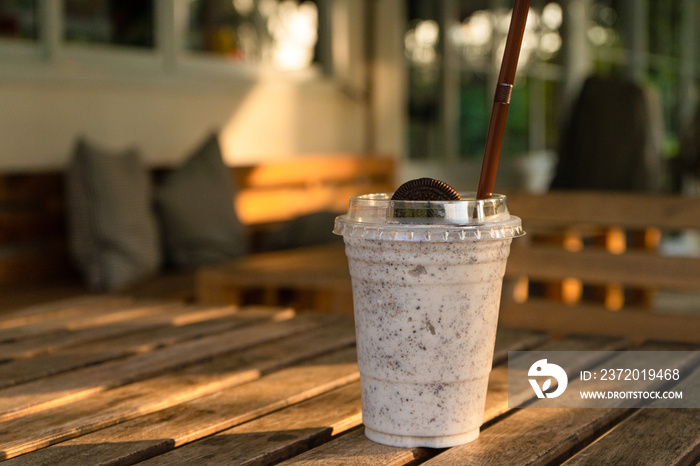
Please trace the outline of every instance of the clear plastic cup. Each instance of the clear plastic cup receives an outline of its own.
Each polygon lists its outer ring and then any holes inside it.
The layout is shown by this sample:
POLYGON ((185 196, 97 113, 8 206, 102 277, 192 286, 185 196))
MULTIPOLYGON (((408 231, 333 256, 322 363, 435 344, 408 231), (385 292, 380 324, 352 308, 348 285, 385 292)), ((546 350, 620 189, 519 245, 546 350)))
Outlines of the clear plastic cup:
POLYGON ((524 235, 520 219, 509 214, 505 196, 495 195, 489 200, 475 200, 475 193, 464 193, 459 201, 393 201, 390 194, 372 194, 351 197, 348 214, 336 218, 334 232, 344 237, 352 282, 358 359, 361 376, 363 420, 367 437, 379 443, 403 447, 419 446, 441 448, 466 443, 477 438, 483 417, 489 372, 491 368, 503 276, 512 238, 524 235))

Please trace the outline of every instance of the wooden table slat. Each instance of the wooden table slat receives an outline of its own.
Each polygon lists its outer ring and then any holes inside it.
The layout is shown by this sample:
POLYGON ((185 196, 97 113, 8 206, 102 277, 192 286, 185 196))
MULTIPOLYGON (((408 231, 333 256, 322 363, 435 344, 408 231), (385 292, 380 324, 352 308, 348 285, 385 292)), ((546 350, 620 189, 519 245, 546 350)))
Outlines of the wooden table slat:
POLYGON ((550 337, 549 333, 540 331, 521 329, 516 329, 505 327, 500 327, 497 331, 493 359, 493 365, 499 364, 508 359, 508 351, 523 351, 537 346, 547 341, 550 337))
MULTIPOLYGON (((50 465, 75 464, 76 456, 84 464, 98 464, 144 460, 158 453, 170 450, 174 447, 242 423, 256 417, 314 397, 328 392, 360 379, 356 365, 354 347, 311 359, 305 365, 282 369, 258 380, 236 387, 235 391, 230 389, 211 394, 170 408, 109 427, 17 458, 16 463, 28 462, 35 465, 50 465)), ((348 402, 345 409, 335 409, 334 412, 350 423, 359 425, 361 414, 359 403, 359 391, 354 390, 356 403, 348 402)), ((5 464, 15 464, 12 460, 5 464)))
MULTIPOLYGON (((426 460, 435 454, 433 450, 422 448, 395 448, 375 443, 365 438, 363 430, 354 433, 351 442, 345 436, 316 448, 307 454, 302 454, 289 461, 295 464, 346 464, 347 458, 354 458, 353 464, 379 464, 402 465, 413 464, 417 459, 426 460), (353 457, 360 451, 362 458, 353 457)), ((598 361, 580 356, 574 351, 612 350, 621 348, 626 344, 625 340, 602 337, 571 336, 550 343, 536 349, 544 351, 571 351, 571 359, 563 363, 567 368, 572 366, 572 372, 577 372, 598 361)), ((508 411, 507 364, 501 364, 493 369, 490 376, 484 416, 484 421, 487 425, 499 416, 508 411)), ((519 400, 523 402, 534 397, 534 392, 529 390, 520 394, 519 400)), ((465 458, 461 458, 462 464, 465 458)))
POLYGON ((351 464, 355 466, 374 466, 378 465, 391 466, 407 465, 419 463, 431 457, 434 453, 428 449, 420 448, 413 449, 392 447, 372 442, 365 437, 363 428, 354 431, 335 440, 279 464, 310 465, 321 466, 346 465, 351 464))
MULTIPOLYGON (((345 322, 341 322, 287 338, 279 339, 184 369, 103 392, 75 403, 61 406, 0 423, 0 457, 12 457, 98 430, 144 415, 155 412, 235 386, 258 379, 263 375, 297 363, 301 363, 305 360, 347 347, 354 342, 354 329, 345 322)), ((325 371, 327 367, 319 366, 325 371)))
MULTIPOLYGON (((657 400, 651 404, 650 409, 643 409, 638 411, 566 462, 567 466, 574 466, 609 464, 643 464, 650 466, 695 465, 700 463, 700 436, 697 431, 700 424, 700 408, 663 408, 667 403, 663 400, 657 400)), ((682 391, 684 399, 689 404, 700 405, 700 366, 684 380, 670 389, 676 391, 682 391)))
MULTIPOLYGON (((354 361, 354 349, 340 353, 341 358, 323 358, 335 366, 340 362, 344 364, 346 375, 342 381, 350 384, 330 391, 326 390, 314 397, 305 395, 296 397, 299 402, 286 408, 219 432, 215 435, 187 444, 168 454, 157 457, 143 463, 150 465, 198 464, 203 460, 210 464, 244 464, 251 461, 270 464, 293 455, 314 445, 328 440, 334 435, 361 424, 361 407, 359 385, 359 373, 354 363, 347 366, 347 361, 354 361)), ((240 411, 246 414, 236 416, 236 424, 245 417, 252 418, 254 414, 263 414, 263 410, 246 407, 240 408, 242 396, 238 395, 232 400, 226 400, 227 406, 219 402, 213 407, 217 410, 240 411)), ((259 381, 275 392, 289 383, 288 377, 275 377, 285 375, 284 371, 259 381)), ((338 372, 338 367, 306 367, 307 371, 318 372, 317 378, 328 377, 328 372, 338 372)), ((262 393, 248 392, 254 400, 248 402, 255 406, 265 401, 268 395, 263 388, 262 393)), ((181 437, 170 436, 176 440, 176 446, 182 444, 181 437)), ((207 422, 206 418, 198 421, 203 425, 207 422)), ((250 388, 254 390, 256 382, 252 382, 250 388)), ((195 440, 191 434, 186 441, 195 440)), ((196 404, 206 406, 199 399, 196 404)), ((267 406, 264 411, 271 412, 267 406)), ((287 397, 289 404, 293 401, 287 397)))
POLYGON ((54 351, 61 348, 74 346, 83 343, 99 341, 132 333, 148 331, 167 326, 178 326, 230 316, 237 313, 238 309, 232 306, 214 307, 204 310, 182 305, 162 305, 131 312, 120 312, 118 321, 105 322, 97 327, 85 327, 73 330, 69 329, 62 329, 49 334, 41 334, 23 339, 0 343, 0 354, 3 360, 23 359, 54 351))
POLYGON ((133 305, 135 302, 134 298, 126 296, 85 295, 52 301, 44 303, 14 309, 3 310, 0 320, 0 329, 10 328, 53 319, 58 319, 77 314, 92 315, 118 307, 123 307, 127 305, 133 305))
MULTIPOLYGON (((238 464, 261 462, 266 463, 275 462, 307 449, 312 445, 328 439, 334 434, 340 433, 359 424, 361 416, 355 415, 348 419, 343 408, 352 409, 359 413, 361 408, 359 394, 359 383, 317 399, 306 402, 218 434, 205 440, 199 441, 180 449, 174 454, 158 457, 144 464, 187 464, 191 461, 202 462, 206 456, 205 464, 220 464, 227 461, 234 461, 238 464), (275 427, 285 426, 284 432, 275 432, 275 427), (314 415, 308 416, 309 409, 314 415)), ((517 350, 536 345, 546 340, 546 334, 542 332, 524 331, 513 329, 500 329, 496 344, 496 354, 506 354, 510 350, 517 350)))
MULTIPOLYGON (((571 368, 571 372, 575 374, 599 361, 594 359, 590 359, 590 355, 579 355, 576 351, 611 351, 624 349, 628 344, 627 340, 598 336, 572 335, 553 341, 534 349, 541 351, 567 351, 572 352, 562 362, 567 368, 571 368)), ((489 383, 484 416, 484 424, 488 425, 494 422, 502 415, 509 411, 508 374, 508 366, 507 362, 493 368, 489 377, 489 383)), ((534 393, 529 389, 515 395, 515 399, 511 400, 512 405, 524 403, 534 398, 534 393)))
MULTIPOLYGON (((165 410, 127 422, 88 435, 72 441, 68 445, 75 443, 83 445, 93 439, 96 443, 98 438, 106 439, 110 438, 112 442, 121 437, 123 441, 119 445, 119 449, 123 451, 127 450, 131 451, 128 446, 133 445, 134 447, 143 448, 145 453, 149 452, 160 451, 164 448, 172 448, 162 445, 158 446, 143 439, 132 439, 122 438, 124 434, 118 434, 114 432, 127 431, 131 431, 133 436, 135 432, 145 431, 150 432, 145 426, 153 423, 157 423, 158 419, 170 419, 169 411, 165 410)), ((531 344, 533 341, 542 342, 541 334, 537 332, 511 330, 505 329, 501 333, 504 337, 498 339, 497 350, 506 354, 508 350, 520 349, 525 345, 531 344)), ((348 423, 341 415, 341 419, 336 419, 336 424, 343 424, 345 429, 355 426, 360 420, 351 421, 348 423)), ((37 460, 37 464, 41 464, 38 459, 45 455, 49 455, 55 462, 58 456, 54 453, 41 453, 41 451, 36 453, 37 456, 31 456, 33 462, 37 460)), ((201 418, 201 422, 208 424, 212 424, 211 419, 201 415, 201 413, 196 417, 201 418)), ((201 398, 189 403, 195 405, 199 405, 206 402, 201 398)), ((356 390, 352 398, 356 400, 359 398, 359 390, 356 390)), ((326 415, 332 414, 336 410, 325 409, 326 415)), ((276 386, 283 379, 279 377, 271 380, 276 380, 276 386)), ((111 397, 111 403, 123 398, 111 397)), ((349 354, 354 358, 354 348, 352 348, 349 354)), ((204 430, 202 435, 211 433, 210 431, 204 430)), ((177 410, 181 406, 185 406, 187 403, 175 408, 169 410, 177 410)), ((173 438, 173 433, 169 431, 170 436, 166 438, 173 438)), ((253 391, 254 394, 260 395, 260 391, 253 391)), ((89 457, 90 461, 98 459, 94 457, 89 457)), ((282 443, 289 443, 282 437, 282 443)), ((84 426, 84 420, 79 423, 84 426)), ((50 424, 50 420, 43 422, 50 424)), ((112 392, 118 393, 119 389, 112 392)), ((98 448, 96 449, 101 451, 104 449, 98 448)), ((331 338, 332 342, 336 338, 331 338)), ((354 376, 359 377, 359 373, 354 376)), ((64 407, 68 410, 69 406, 64 407)), ((128 393, 130 390, 124 390, 128 393)), ((191 437, 189 441, 194 440, 191 437)), ((346 334, 348 331, 346 326, 346 334)), ((325 371, 329 370, 324 368, 325 371)))
POLYGON ((102 308, 79 307, 74 310, 77 312, 44 319, 34 322, 0 329, 0 342, 12 342, 29 338, 38 338, 58 332, 65 332, 91 328, 96 329, 102 329, 104 325, 116 324, 121 322, 136 321, 143 318, 172 308, 163 302, 153 302, 136 305, 128 303, 121 304, 117 301, 102 308), (89 312, 96 308, 96 312, 89 312))
MULTIPOLYGON (((221 452, 211 458, 235 458, 245 465, 247 461, 254 463, 262 458, 266 461, 272 457, 276 462, 285 454, 297 454, 302 450, 308 449, 316 431, 308 431, 308 437, 282 439, 274 448, 261 440, 261 445, 254 444, 240 452, 235 441, 230 445, 221 445, 225 440, 211 440, 212 444, 216 444, 221 452), (250 452, 258 452, 257 455, 250 452)), ((410 454, 402 449, 391 449, 393 453, 386 453, 387 447, 379 445, 364 438, 363 433, 359 441, 362 445, 363 460, 351 464, 383 464, 383 460, 390 464, 401 464, 405 461, 413 462, 416 458, 425 459, 431 456, 427 450, 415 449, 410 454)), ((503 337, 497 340, 497 352, 507 354, 508 350, 515 351, 521 349, 523 345, 533 341, 542 342, 540 333, 503 329, 503 337)), ((586 349, 597 348, 616 349, 625 344, 624 340, 605 338, 573 337, 565 340, 553 348, 575 348, 586 349)), ((152 464, 169 464, 164 462, 166 457, 171 464, 185 464, 197 456, 196 450, 203 456, 211 455, 211 446, 206 444, 200 448, 196 442, 191 445, 177 450, 159 460, 153 460, 152 464), (183 458, 179 456, 182 449, 183 458)), ((501 382, 489 386, 489 395, 496 384, 504 396, 487 399, 487 419, 491 419, 507 410, 507 385, 501 382)), ((345 461, 354 454, 353 444, 358 442, 355 433, 351 433, 353 441, 346 445, 342 437, 336 441, 340 444, 332 443, 330 447, 334 452, 331 456, 325 454, 318 460, 325 464, 333 464, 332 455, 340 455, 339 461, 345 461), (346 446, 351 451, 346 451, 346 446)), ((240 426, 247 433, 260 432, 254 439, 264 439, 272 435, 266 429, 268 425, 264 417, 246 427, 240 426)), ((502 365, 496 369, 507 380, 507 367, 502 365)), ((327 411, 333 411, 333 406, 327 406, 327 411)), ((232 432, 224 432, 218 435, 228 435, 232 432)), ((304 461, 303 456, 294 461, 304 461)), ((344 401, 339 401, 340 406, 344 405, 344 401)), ((214 461, 207 464, 218 464, 214 461)), ((241 429, 233 429, 237 432, 241 429)))
MULTIPOLYGON (((213 318, 212 314, 208 313, 209 319, 180 325, 148 327, 142 328, 137 332, 60 349, 48 354, 43 354, 27 359, 14 360, 0 365, 0 389, 92 365, 137 354, 150 352, 185 341, 226 332, 237 328, 260 324, 266 321, 280 321, 294 317, 294 311, 290 310, 284 311, 260 310, 258 311, 245 311, 245 316, 240 313, 230 314, 221 314, 221 318, 213 318)), ((172 320, 177 324, 180 319, 176 318, 172 320)), ((213 308, 217 310, 226 310, 226 308, 213 308)), ((182 319, 183 323, 191 319, 182 319)), ((180 317, 189 317, 187 314, 180 317)))
MULTIPOLYGON (((503 420, 484 430, 476 441, 469 444, 459 446, 444 452, 425 464, 432 466, 444 466, 461 465, 465 457, 470 458, 470 464, 479 465, 502 465, 523 464, 538 465, 557 464, 565 460, 618 422, 630 415, 635 409, 619 407, 583 409, 588 400, 580 400, 580 406, 569 408, 537 408, 534 404, 552 405, 557 400, 536 400, 531 408, 519 410, 503 420)), ((570 381, 568 390, 616 390, 609 382, 598 380, 583 382, 578 379, 570 381)), ((664 384, 658 381, 648 381, 639 385, 641 390, 655 390, 664 384)), ((615 362, 619 360, 624 361, 625 352, 608 361, 611 367, 626 367, 615 362)), ((650 352, 649 361, 650 367, 664 367, 654 364, 658 353, 650 352)), ((695 363, 691 358, 685 361, 685 368, 690 367, 695 363)), ((659 361, 668 360, 661 355, 659 361)), ((632 460, 629 464, 640 464, 632 460)), ((624 389, 624 381, 620 387, 624 389)))
POLYGON ((314 315, 306 315, 292 320, 269 323, 232 331, 182 343, 176 347, 168 347, 145 354, 138 354, 127 358, 89 367, 0 390, 0 421, 11 419, 87 397, 108 389, 157 375, 173 369, 189 365, 223 354, 314 328, 324 324, 329 319, 322 319, 314 315))
MULTIPOLYGON (((631 348, 628 339, 594 335, 567 335, 554 339, 540 327, 529 330, 503 327, 498 328, 481 435, 475 442, 449 449, 393 448, 367 440, 361 421, 361 404, 353 322, 350 316, 301 313, 279 307, 251 310, 147 301, 111 296, 90 296, 17 310, 0 317, 0 373, 0 460, 10 465, 135 464, 161 465, 267 464, 434 465, 477 464, 600 464, 617 463, 690 465, 700 461, 700 416, 697 409, 663 408, 638 409, 616 406, 605 408, 556 408, 556 400, 538 400, 526 383, 508 401, 508 351, 561 351, 570 379, 569 390, 583 389, 578 373, 603 361, 614 366, 628 355, 625 349, 649 350, 649 365, 664 365, 664 350, 685 350, 683 371, 692 371, 692 378, 677 386, 691 402, 699 403, 700 359, 696 346, 674 342, 651 342, 631 348)), ((674 382, 647 382, 646 390, 673 389, 674 382)), ((604 387, 587 380, 585 390, 616 390, 608 381, 604 387)), ((349 297, 334 292, 323 299, 338 299, 347 307, 349 297)))

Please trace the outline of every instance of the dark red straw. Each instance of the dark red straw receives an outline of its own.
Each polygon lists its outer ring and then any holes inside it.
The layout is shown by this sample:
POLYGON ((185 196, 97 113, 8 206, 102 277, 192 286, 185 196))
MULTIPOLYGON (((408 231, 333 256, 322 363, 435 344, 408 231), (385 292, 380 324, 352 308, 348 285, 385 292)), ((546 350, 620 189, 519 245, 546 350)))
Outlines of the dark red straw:
POLYGON ((495 94, 491 118, 489 125, 484 155, 477 193, 477 199, 489 199, 493 191, 500 152, 511 94, 518 61, 529 8, 530 0, 515 0, 511 21, 508 33, 502 62, 495 94))

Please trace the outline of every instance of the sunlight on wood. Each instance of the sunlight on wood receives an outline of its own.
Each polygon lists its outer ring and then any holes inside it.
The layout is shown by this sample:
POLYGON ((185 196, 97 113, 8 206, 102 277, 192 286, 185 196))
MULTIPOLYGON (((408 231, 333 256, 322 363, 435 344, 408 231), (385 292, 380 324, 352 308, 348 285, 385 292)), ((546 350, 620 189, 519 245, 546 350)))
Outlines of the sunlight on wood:
POLYGON ((606 308, 611 311, 619 311, 623 307, 624 303, 624 289, 621 285, 617 284, 610 284, 606 286, 605 298, 605 302, 604 304, 606 308))
POLYGON ((361 157, 346 155, 325 156, 318 156, 297 158, 291 161, 277 161, 255 166, 244 166, 232 167, 232 177, 238 191, 235 200, 235 208, 242 223, 248 225, 289 220, 299 216, 321 211, 344 212, 352 195, 377 192, 391 192, 394 188, 395 161, 389 158, 376 156, 361 157))
POLYGON ((654 227, 649 227, 644 230, 644 248, 648 250, 656 250, 660 246, 662 235, 661 229, 654 227))
POLYGON ((566 278, 562 281, 561 288, 562 296, 562 300, 566 303, 576 303, 581 299, 583 287, 581 280, 574 278, 566 278))
POLYGON ((515 302, 519 303, 523 303, 528 300, 529 294, 529 280, 527 276, 520 276, 516 281, 514 285, 513 292, 513 298, 515 302))
POLYGON ((624 229, 619 228, 615 227, 609 229, 606 234, 605 242, 605 246, 607 251, 613 254, 622 254, 626 251, 627 247, 626 237, 624 229))
POLYGON ((572 252, 577 252, 582 250, 584 246, 580 233, 577 231, 567 231, 564 235, 563 242, 563 246, 565 250, 572 252))

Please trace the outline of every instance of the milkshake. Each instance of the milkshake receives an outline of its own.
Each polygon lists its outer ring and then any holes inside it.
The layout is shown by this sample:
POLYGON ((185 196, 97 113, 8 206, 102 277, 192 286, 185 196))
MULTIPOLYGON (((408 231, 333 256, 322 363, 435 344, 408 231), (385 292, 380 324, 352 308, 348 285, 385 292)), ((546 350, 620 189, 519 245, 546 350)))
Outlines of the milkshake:
POLYGON ((459 200, 435 201, 393 201, 387 193, 352 197, 348 214, 337 218, 334 231, 344 237, 352 280, 358 359, 361 375, 363 418, 367 437, 379 443, 404 447, 420 446, 441 448, 465 443, 477 438, 483 417, 488 378, 492 360, 503 276, 512 238, 523 235, 520 219, 509 214, 505 197, 494 195, 492 199, 475 201, 474 194, 467 193, 459 200))

